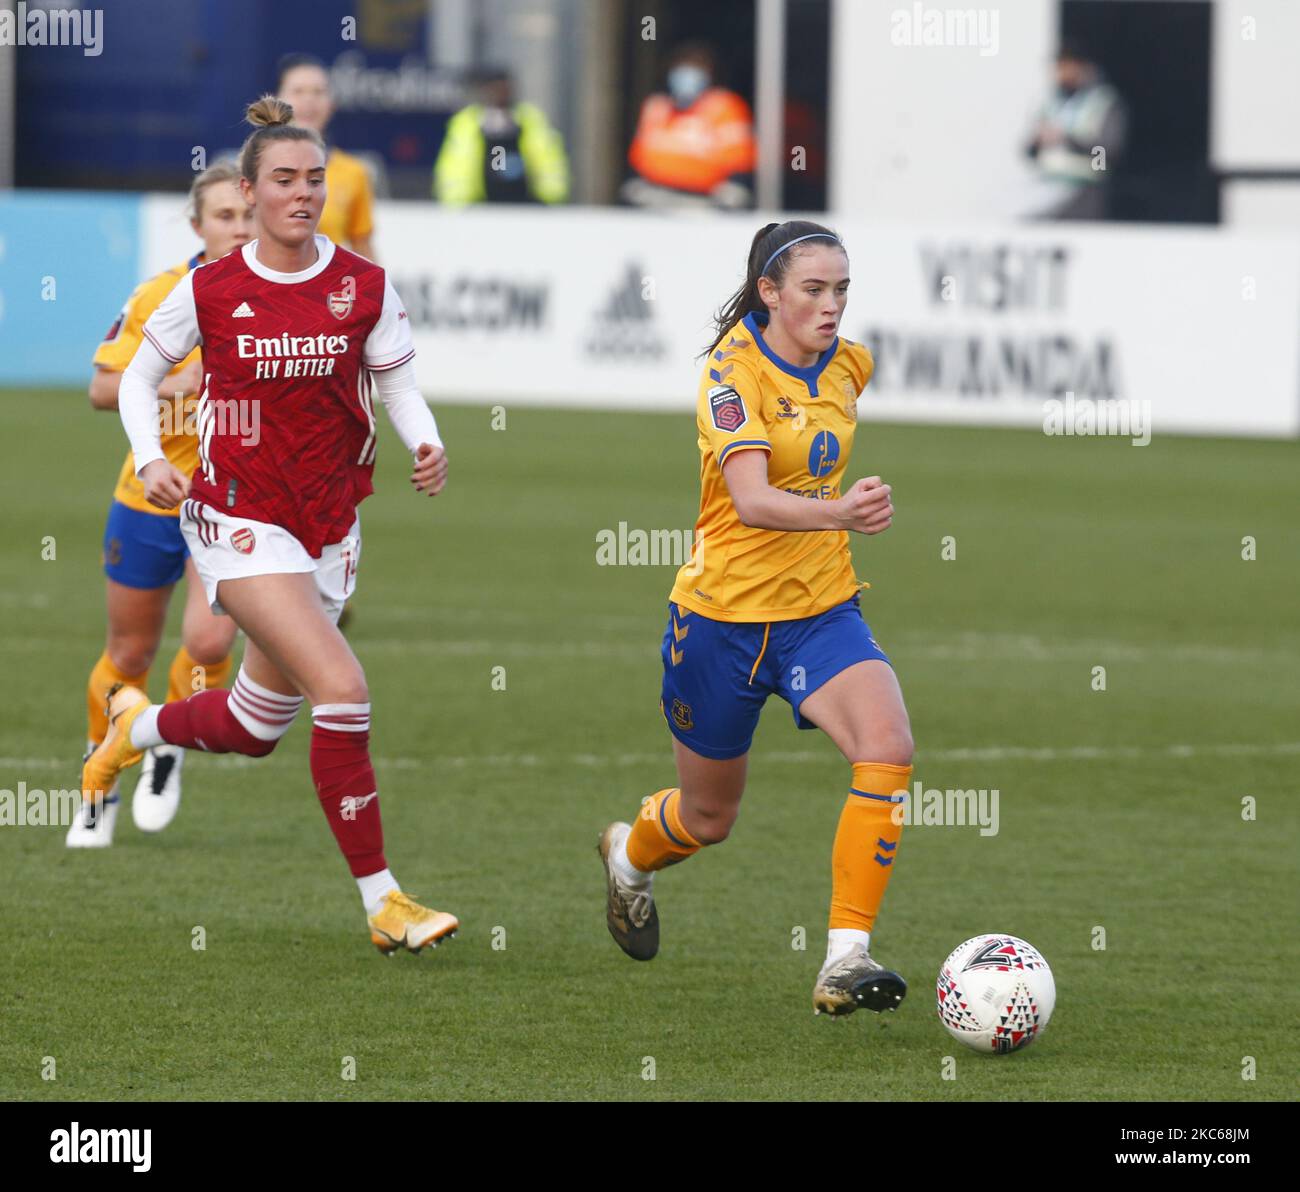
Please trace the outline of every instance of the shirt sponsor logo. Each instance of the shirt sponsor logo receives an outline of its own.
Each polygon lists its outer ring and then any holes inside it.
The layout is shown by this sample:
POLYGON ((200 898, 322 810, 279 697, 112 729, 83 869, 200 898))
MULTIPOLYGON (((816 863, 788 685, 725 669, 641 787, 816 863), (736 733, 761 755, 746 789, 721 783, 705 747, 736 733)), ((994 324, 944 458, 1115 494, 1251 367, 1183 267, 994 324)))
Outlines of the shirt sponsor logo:
POLYGON ((711 418, 716 429, 729 433, 735 432, 747 423, 747 413, 743 401, 735 389, 729 386, 714 386, 708 390, 711 418))
POLYGON ((828 475, 838 464, 840 456, 840 445, 835 435, 828 431, 820 431, 814 437, 809 451, 808 470, 811 476, 819 478, 828 475))
POLYGON ((290 336, 286 333, 277 337, 261 337, 245 334, 235 336, 238 358, 256 360, 255 378, 272 380, 333 375, 337 356, 345 356, 348 350, 349 339, 347 335, 290 336))
POLYGON ((328 336, 323 334, 315 336, 291 336, 286 333, 277 337, 257 337, 246 333, 236 336, 238 356, 243 359, 256 358, 331 356, 347 354, 348 346, 348 335, 328 336))

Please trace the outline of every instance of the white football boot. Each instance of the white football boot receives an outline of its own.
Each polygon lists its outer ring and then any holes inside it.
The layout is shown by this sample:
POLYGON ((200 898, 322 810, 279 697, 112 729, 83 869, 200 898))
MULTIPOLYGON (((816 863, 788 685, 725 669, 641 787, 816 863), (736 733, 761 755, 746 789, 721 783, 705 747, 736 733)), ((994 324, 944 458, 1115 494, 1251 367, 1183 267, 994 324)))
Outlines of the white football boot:
POLYGON ((132 803, 132 815, 136 827, 145 832, 159 832, 171 822, 178 811, 181 794, 181 774, 185 751, 181 746, 164 745, 148 749, 144 755, 141 778, 135 790, 132 803))
MULTIPOLYGON (((65 844, 67 848, 103 848, 111 845, 118 811, 120 807, 118 785, 114 783, 102 802, 83 800, 66 835, 65 844)), ((86 758, 95 747, 95 743, 88 742, 86 758)))

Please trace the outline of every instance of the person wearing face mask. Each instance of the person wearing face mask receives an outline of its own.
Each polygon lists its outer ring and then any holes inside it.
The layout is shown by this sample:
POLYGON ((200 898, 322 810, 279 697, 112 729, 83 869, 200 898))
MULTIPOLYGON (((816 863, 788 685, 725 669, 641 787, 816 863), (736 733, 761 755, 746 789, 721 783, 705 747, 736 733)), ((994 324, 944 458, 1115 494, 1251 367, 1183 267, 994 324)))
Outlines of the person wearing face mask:
POLYGON ((568 199, 569 168, 562 138, 537 106, 515 100, 512 76, 505 69, 486 68, 475 79, 476 100, 452 116, 434 168, 433 196, 444 205, 458 206, 481 202, 533 203, 557 204, 568 199))
POLYGON ((1077 44, 1065 43, 1059 51, 1056 64, 1056 90, 1042 110, 1026 152, 1038 168, 1039 184, 1025 214, 1040 218, 1065 219, 1104 219, 1107 214, 1107 186, 1125 142, 1127 123, 1125 103, 1087 52, 1077 44))
POLYGON ((668 92, 651 94, 642 105, 638 126, 629 151, 629 164, 637 176, 626 183, 621 193, 626 201, 641 206, 701 205, 740 208, 752 205, 752 175, 757 157, 750 106, 737 94, 715 84, 713 52, 705 45, 694 43, 677 48, 670 60, 666 78, 668 92))

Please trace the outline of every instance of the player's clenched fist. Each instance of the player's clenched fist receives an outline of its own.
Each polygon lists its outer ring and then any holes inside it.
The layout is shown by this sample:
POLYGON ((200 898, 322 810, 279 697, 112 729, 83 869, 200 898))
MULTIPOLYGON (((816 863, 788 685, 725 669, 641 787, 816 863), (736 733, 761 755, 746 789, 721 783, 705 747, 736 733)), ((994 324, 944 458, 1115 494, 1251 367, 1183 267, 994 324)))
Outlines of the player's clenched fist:
POLYGON ((891 486, 883 483, 880 477, 874 476, 857 480, 844 496, 835 503, 835 517, 845 529, 867 534, 879 533, 891 525, 893 510, 891 495, 891 486))
POLYGON ((426 492, 431 496, 437 495, 445 485, 448 471, 448 463, 445 450, 442 446, 433 446, 427 443, 421 443, 417 450, 415 466, 410 480, 418 492, 426 492))
POLYGON ((143 485, 146 500, 156 507, 169 510, 175 508, 188 496, 190 489, 190 479, 165 459, 152 460, 141 470, 139 477, 143 485))

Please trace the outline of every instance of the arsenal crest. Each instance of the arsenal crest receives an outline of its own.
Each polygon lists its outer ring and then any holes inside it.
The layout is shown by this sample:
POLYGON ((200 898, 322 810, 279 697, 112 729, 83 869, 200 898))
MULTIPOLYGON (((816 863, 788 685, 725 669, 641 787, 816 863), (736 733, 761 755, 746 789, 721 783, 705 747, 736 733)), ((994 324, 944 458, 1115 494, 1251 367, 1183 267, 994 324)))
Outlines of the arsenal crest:
POLYGON ((351 274, 343 278, 343 289, 327 294, 327 305, 330 311, 336 318, 341 320, 347 317, 352 311, 355 299, 355 279, 351 274))
POLYGON ((252 531, 245 527, 239 527, 231 535, 230 540, 233 547, 241 553, 248 554, 252 552, 255 546, 255 537, 252 531))

